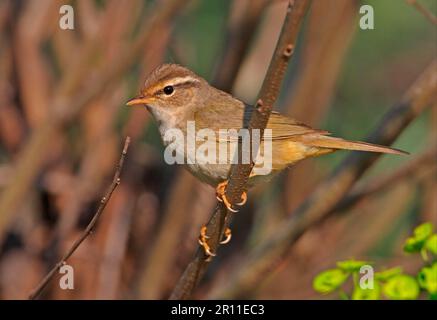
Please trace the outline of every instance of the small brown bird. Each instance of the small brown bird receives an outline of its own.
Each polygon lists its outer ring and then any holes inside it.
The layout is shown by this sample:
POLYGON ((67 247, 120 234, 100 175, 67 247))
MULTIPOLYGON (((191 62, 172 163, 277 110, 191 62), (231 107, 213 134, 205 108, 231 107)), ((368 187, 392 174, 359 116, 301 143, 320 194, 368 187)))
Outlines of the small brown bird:
MULTIPOLYGON (((145 105, 157 121, 161 135, 166 145, 171 144, 164 137, 168 130, 174 128, 179 129, 188 139, 187 122, 194 121, 196 133, 203 129, 209 129, 216 133, 214 142, 214 146, 239 144, 238 139, 222 138, 219 133, 220 130, 234 129, 238 130, 247 126, 254 108, 227 93, 213 87, 205 80, 188 69, 176 64, 164 64, 153 71, 146 80, 144 87, 139 96, 128 101, 127 105, 145 105)), ((296 121, 277 112, 272 112, 266 128, 271 130, 270 136, 272 156, 271 171, 267 174, 259 174, 253 170, 248 183, 249 187, 304 159, 334 152, 341 149, 376 152, 395 154, 406 154, 406 152, 388 147, 357 141, 350 141, 330 136, 329 132, 312 128, 296 121)), ((224 194, 227 182, 227 176, 232 163, 206 163, 190 159, 189 152, 185 152, 185 145, 178 145, 176 149, 184 159, 187 168, 194 176, 216 188, 218 199, 224 202, 230 211, 236 211, 228 201, 224 194)), ((207 255, 214 256, 206 242, 206 228, 202 227, 201 232, 200 243, 204 248, 207 255)), ((224 244, 230 240, 230 230, 226 230, 224 244)), ((264 136, 258 148, 263 150, 266 137, 264 136)), ((236 205, 244 205, 247 194, 243 194, 242 202, 236 205)), ((195 140, 196 147, 205 142, 195 140)), ((181 143, 187 140, 183 139, 181 143)))

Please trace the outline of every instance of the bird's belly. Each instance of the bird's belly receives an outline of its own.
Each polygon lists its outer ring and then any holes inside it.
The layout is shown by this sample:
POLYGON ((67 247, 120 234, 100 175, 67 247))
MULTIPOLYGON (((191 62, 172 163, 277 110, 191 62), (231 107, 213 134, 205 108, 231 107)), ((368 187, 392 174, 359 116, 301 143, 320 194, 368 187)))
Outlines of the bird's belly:
MULTIPOLYGON (((198 179, 215 187, 219 183, 226 180, 230 167, 229 163, 215 163, 213 157, 212 161, 206 161, 205 158, 199 156, 197 150, 201 144, 196 140, 195 148, 194 150, 185 145, 186 135, 183 140, 175 140, 171 142, 164 140, 164 144, 167 148, 171 146, 172 153, 175 152, 180 160, 182 157, 184 167, 198 179)), ((215 141, 209 145, 215 147, 215 141)))
MULTIPOLYGON (((257 164, 251 174, 247 186, 251 187, 259 182, 268 180, 276 173, 286 168, 308 156, 311 150, 304 144, 286 139, 273 141, 271 149, 272 154, 267 159, 263 153, 264 162, 261 165, 257 164), (258 170, 262 167, 267 166, 267 170, 258 170)), ((196 141, 194 149, 191 153, 183 143, 187 139, 183 139, 181 144, 179 141, 173 141, 173 150, 184 159, 184 166, 196 177, 202 181, 211 185, 215 186, 219 183, 227 179, 231 164, 229 163, 218 163, 218 154, 210 161, 206 161, 204 157, 199 158, 198 148, 202 145, 210 148, 215 151, 219 144, 215 141, 203 142, 196 141)), ((165 146, 169 148, 169 141, 164 141, 165 146)), ((264 150, 264 142, 260 145, 260 150, 264 150)), ((228 160, 234 158, 230 154, 228 160)))
POLYGON ((193 175, 202 181, 211 185, 215 187, 219 183, 227 179, 227 176, 230 168, 230 164, 202 164, 196 163, 194 164, 187 164, 186 167, 193 175))

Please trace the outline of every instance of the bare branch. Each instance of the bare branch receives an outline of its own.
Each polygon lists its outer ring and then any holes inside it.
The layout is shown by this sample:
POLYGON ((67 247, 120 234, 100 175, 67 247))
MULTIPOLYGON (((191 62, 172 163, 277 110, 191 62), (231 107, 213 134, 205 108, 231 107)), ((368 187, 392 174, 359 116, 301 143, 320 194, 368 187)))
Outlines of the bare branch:
MULTIPOLYGON (((310 2, 309 0, 299 0, 295 1, 290 1, 285 19, 278 41, 275 51, 258 97, 256 105, 248 126, 249 130, 254 129, 261 129, 261 135, 267 123, 274 103, 278 97, 281 85, 290 59, 293 53, 298 32, 302 21, 310 2)), ((206 258, 204 251, 199 248, 194 258, 187 267, 171 295, 170 299, 187 299, 191 297, 193 291, 202 277, 209 263, 206 258)), ((226 193, 227 197, 231 203, 238 203, 244 190, 250 173, 254 165, 253 158, 251 164, 242 164, 232 165, 229 176, 229 181, 226 193)), ((209 240, 208 244, 215 253, 226 226, 230 223, 230 214, 226 209, 223 204, 218 203, 215 211, 207 225, 209 240)))
POLYGON ((54 266, 44 278, 32 292, 29 296, 29 299, 33 300, 37 298, 41 293, 46 286, 54 276, 57 271, 65 264, 67 259, 74 253, 81 244, 92 232, 98 220, 106 206, 112 195, 114 191, 120 183, 120 175, 130 142, 130 137, 127 137, 125 141, 121 156, 116 168, 112 183, 104 196, 101 200, 98 208, 92 219, 80 237, 75 241, 71 247, 65 254, 58 263, 54 266))

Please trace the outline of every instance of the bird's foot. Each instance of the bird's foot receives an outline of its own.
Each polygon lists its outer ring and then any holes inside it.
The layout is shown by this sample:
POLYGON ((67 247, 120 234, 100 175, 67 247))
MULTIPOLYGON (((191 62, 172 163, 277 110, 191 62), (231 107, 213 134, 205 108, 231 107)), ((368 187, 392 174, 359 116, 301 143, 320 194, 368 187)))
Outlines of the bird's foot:
POLYGON ((212 252, 210 247, 207 241, 209 238, 206 233, 207 233, 207 228, 206 226, 202 226, 200 230, 200 233, 198 241, 200 246, 204 249, 204 251, 207 256, 207 260, 209 261, 212 257, 216 256, 216 254, 212 252))
POLYGON ((230 228, 226 228, 224 232, 225 239, 221 241, 220 240, 220 244, 226 244, 230 242, 232 235, 231 230, 230 228))
MULTIPOLYGON (((213 257, 217 255, 215 253, 211 251, 211 248, 207 242, 207 241, 210 237, 207 234, 207 228, 206 226, 202 226, 201 230, 200 228, 200 233, 198 241, 200 245, 204 250, 205 253, 207 257, 207 261, 211 260, 212 256, 213 257)), ((224 232, 225 239, 221 241, 220 240, 220 244, 226 244, 230 241, 232 236, 230 228, 226 228, 224 232)))
MULTIPOLYGON (((229 211, 234 212, 234 213, 239 211, 235 209, 234 209, 231 204, 228 200, 225 194, 226 188, 228 184, 228 180, 223 182, 219 183, 216 188, 216 197, 218 201, 223 202, 229 211)), ((241 196, 241 202, 235 204, 238 206, 243 206, 247 201, 247 194, 244 190, 241 196)))

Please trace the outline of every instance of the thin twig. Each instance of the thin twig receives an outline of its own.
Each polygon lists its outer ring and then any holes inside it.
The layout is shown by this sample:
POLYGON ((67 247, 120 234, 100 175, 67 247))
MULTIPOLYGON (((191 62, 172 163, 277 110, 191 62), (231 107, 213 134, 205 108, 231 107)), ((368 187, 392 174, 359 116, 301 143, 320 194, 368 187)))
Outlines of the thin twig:
POLYGON ((81 244, 92 232, 98 220, 106 206, 114 191, 120 183, 120 175, 130 142, 130 137, 127 137, 125 141, 122 153, 119 161, 117 165, 113 180, 109 188, 104 196, 101 200, 98 208, 92 219, 82 234, 73 244, 70 248, 61 259, 50 271, 32 292, 29 296, 29 299, 33 300, 38 297, 49 282, 54 276, 57 271, 65 264, 67 259, 74 253, 81 244))
POLYGON ((406 0, 408 4, 412 5, 432 23, 435 25, 437 25, 437 18, 435 15, 422 5, 416 0, 406 0))
MULTIPOLYGON (((250 131, 253 129, 260 129, 262 135, 269 118, 274 103, 278 96, 288 63, 293 53, 298 32, 302 21, 310 2, 309 0, 297 0, 295 1, 290 1, 284 23, 268 70, 258 97, 254 112, 252 114, 248 127, 250 131)), ((173 292, 169 299, 187 299, 191 297, 193 291, 202 277, 209 263, 203 249, 199 248, 194 258, 187 267, 177 284, 173 292)), ((245 189, 246 183, 254 164, 252 159, 251 164, 242 164, 232 165, 229 176, 229 183, 225 194, 231 203, 237 203, 240 199, 242 194, 245 189)), ((208 244, 214 252, 216 252, 225 228, 230 222, 231 217, 223 204, 218 203, 215 211, 207 225, 209 239, 208 244)))

